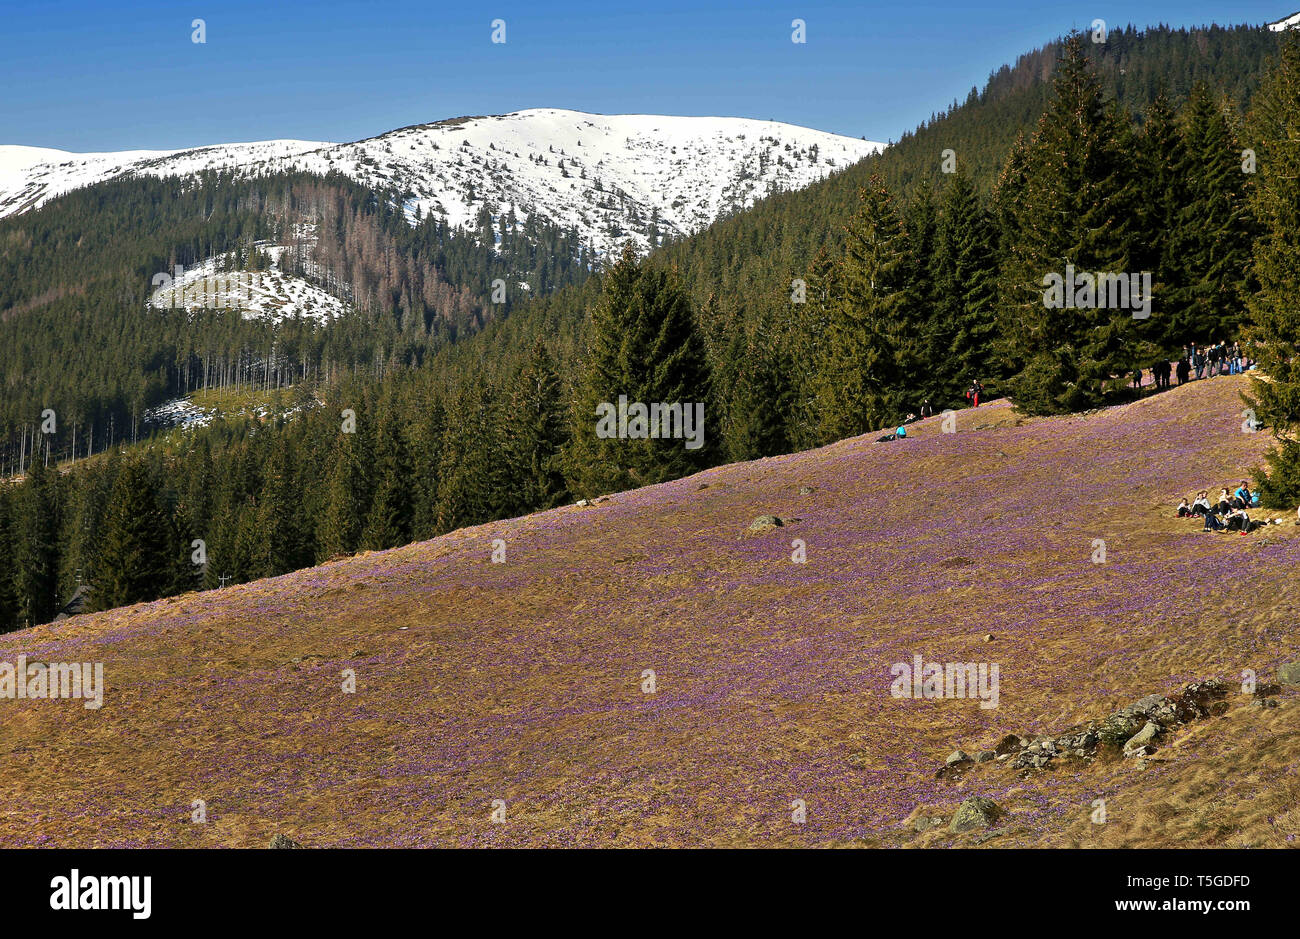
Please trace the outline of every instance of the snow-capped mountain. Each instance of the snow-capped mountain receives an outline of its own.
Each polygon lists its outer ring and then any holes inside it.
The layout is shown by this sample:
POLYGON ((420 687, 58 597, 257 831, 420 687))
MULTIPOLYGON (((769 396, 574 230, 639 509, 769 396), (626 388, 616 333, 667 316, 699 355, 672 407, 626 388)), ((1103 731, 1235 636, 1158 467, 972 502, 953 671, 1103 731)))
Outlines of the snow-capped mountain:
POLYGON ((1278 21, 1268 24, 1268 28, 1273 31, 1280 32, 1300 25, 1300 11, 1278 21))
POLYGON ((66 192, 128 174, 167 176, 192 174, 207 169, 267 166, 304 152, 332 146, 322 142, 278 140, 262 142, 211 146, 184 150, 141 150, 98 153, 75 153, 54 149, 0 144, 0 218, 31 210, 66 192))
POLYGON ((882 144, 775 122, 736 118, 592 114, 562 109, 531 109, 498 116, 460 118, 403 128, 358 142, 341 144, 292 140, 210 146, 187 150, 80 154, 30 147, 0 146, 0 217, 32 210, 64 192, 126 174, 185 175, 205 169, 236 168, 248 174, 294 168, 320 173, 336 170, 365 185, 400 191, 408 216, 438 214, 454 226, 472 224, 486 206, 494 217, 513 211, 521 221, 536 212, 552 223, 577 229, 588 244, 605 253, 631 239, 644 249, 656 233, 669 238, 694 232, 774 191, 798 189, 882 149, 882 144))

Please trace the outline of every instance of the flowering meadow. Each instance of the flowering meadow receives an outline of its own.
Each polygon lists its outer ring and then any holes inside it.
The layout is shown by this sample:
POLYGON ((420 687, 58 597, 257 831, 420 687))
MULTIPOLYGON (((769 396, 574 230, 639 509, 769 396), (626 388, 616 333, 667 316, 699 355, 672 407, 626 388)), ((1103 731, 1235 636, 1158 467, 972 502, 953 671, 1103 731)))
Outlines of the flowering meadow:
POLYGON ((992 845, 1286 844, 1296 834, 1300 695, 1283 687, 1276 710, 1255 707, 1234 689, 1247 668, 1268 683, 1281 663, 1300 659, 1300 545, 1293 511, 1256 534, 1207 534, 1172 511, 1180 498, 1242 480, 1270 445, 1268 434, 1242 432, 1242 378, 1224 376, 1090 415, 1024 420, 1005 401, 958 413, 954 434, 935 416, 889 444, 869 435, 805 453, 722 467, 688 478, 260 581, 68 620, 0 637, 0 661, 103 662, 107 688, 99 711, 65 700, 0 700, 0 844, 7 846, 263 846, 278 832, 309 846, 941 846, 973 843, 942 828, 918 835, 909 823, 918 808, 943 816, 968 795, 989 796, 1010 813, 992 845), (1122 757, 1022 774, 1001 763, 978 764, 957 782, 935 777, 949 752, 991 749, 1006 733, 1053 734, 1153 693, 1217 675, 1234 686, 1228 713, 1192 727, 1142 768, 1122 757), (924 660, 998 664, 999 700, 894 698, 891 665, 924 660), (746 530, 758 514, 779 515, 786 524, 758 535, 746 530), (1106 799, 1109 822, 1089 821, 1095 799, 1106 799), (493 563, 494 538, 504 541, 504 562, 493 563))

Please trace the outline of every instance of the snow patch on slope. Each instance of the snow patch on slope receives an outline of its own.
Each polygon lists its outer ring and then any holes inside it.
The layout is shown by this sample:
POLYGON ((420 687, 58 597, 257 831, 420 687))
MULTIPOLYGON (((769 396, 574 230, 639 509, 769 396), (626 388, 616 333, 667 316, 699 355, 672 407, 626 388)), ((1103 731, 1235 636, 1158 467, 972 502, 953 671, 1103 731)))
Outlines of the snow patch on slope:
POLYGON ((245 319, 265 319, 277 322, 300 317, 326 323, 350 309, 347 303, 308 281, 281 269, 281 261, 288 248, 260 243, 256 246, 273 260, 275 267, 266 271, 228 271, 228 254, 207 259, 201 266, 181 270, 180 276, 165 275, 167 282, 159 286, 151 295, 150 306, 159 309, 238 309, 245 319))
POLYGON ((146 425, 165 429, 176 428, 190 428, 206 426, 212 422, 215 412, 201 407, 186 397, 182 397, 169 400, 154 408, 145 411, 143 417, 146 425))

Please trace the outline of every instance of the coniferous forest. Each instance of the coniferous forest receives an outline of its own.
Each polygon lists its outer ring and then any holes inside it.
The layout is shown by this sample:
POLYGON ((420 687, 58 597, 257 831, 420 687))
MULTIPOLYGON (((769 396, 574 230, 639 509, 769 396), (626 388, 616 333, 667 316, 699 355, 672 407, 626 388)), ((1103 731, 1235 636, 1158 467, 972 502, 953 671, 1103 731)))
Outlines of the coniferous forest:
POLYGON ((1263 372, 1247 405, 1278 442, 1256 479, 1269 505, 1294 505, 1300 497, 1300 38, 1253 28, 1116 30, 1100 45, 1079 34, 1029 54, 880 154, 799 192, 783 193, 644 257, 595 258, 570 230, 482 213, 473 231, 403 217, 401 192, 371 192, 340 176, 285 174, 249 179, 211 172, 189 180, 128 178, 68 194, 37 211, 0 222, 0 630, 51 620, 80 590, 93 610, 276 575, 359 551, 386 549, 464 527, 691 474, 712 465, 785 453, 892 426, 924 408, 958 408, 973 380, 1030 414, 1066 414, 1128 400, 1132 370, 1177 357, 1187 343, 1241 342, 1263 372), (349 305, 336 321, 246 319, 238 309, 151 309, 152 276, 224 254, 255 270, 264 241, 287 245, 290 268, 349 305), (623 395, 635 401, 703 403, 704 446, 648 438, 621 446, 595 434, 594 409, 623 395), (1045 279, 1070 267, 1076 271, 1149 273, 1149 315, 1097 304, 1064 311, 1044 304, 1045 279), (202 390, 256 404, 187 429, 157 429, 143 419, 151 407, 202 390), (493 282, 509 284, 503 302, 493 300, 493 282))

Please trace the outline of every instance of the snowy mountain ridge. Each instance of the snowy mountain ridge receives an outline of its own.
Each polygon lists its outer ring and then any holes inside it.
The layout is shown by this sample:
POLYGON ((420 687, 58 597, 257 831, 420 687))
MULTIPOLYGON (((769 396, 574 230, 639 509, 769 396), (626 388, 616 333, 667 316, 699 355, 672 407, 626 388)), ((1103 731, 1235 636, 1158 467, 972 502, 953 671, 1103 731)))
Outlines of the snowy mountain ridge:
POLYGON ((1271 31, 1280 32, 1290 28, 1294 28, 1300 24, 1300 11, 1278 21, 1268 24, 1268 27, 1271 31))
POLYGON ((800 189, 883 148, 883 144, 776 122, 737 118, 594 114, 562 109, 530 109, 497 116, 466 117, 407 127, 353 143, 280 140, 210 146, 176 151, 131 151, 81 154, 33 147, 0 146, 0 218, 29 211, 66 192, 125 175, 183 176, 209 169, 233 169, 250 174, 296 169, 325 174, 333 169, 367 186, 400 191, 408 217, 439 215, 456 227, 474 225, 486 209, 494 219, 513 211, 521 221, 537 212, 550 223, 576 229, 586 243, 605 254, 630 239, 644 250, 660 239, 686 235, 775 191, 800 189))

